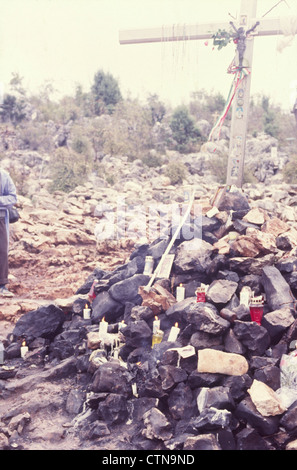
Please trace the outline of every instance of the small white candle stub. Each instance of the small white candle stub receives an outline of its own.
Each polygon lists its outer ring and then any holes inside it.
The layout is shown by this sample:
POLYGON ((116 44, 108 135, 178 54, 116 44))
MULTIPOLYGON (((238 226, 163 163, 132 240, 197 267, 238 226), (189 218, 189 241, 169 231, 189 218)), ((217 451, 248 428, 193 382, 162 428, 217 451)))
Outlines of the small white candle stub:
POLYGON ((24 341, 22 344, 21 349, 20 347, 21 357, 24 359, 28 351, 28 346, 26 346, 26 342, 24 341))
POLYGON ((175 326, 172 327, 169 335, 168 340, 170 342, 175 342, 177 338, 180 331, 180 328, 178 328, 178 324, 176 322, 175 326))
POLYGON ((185 296, 185 289, 182 285, 182 284, 176 288, 176 298, 177 302, 179 302, 183 300, 184 300, 185 296))
POLYGON ((84 309, 83 312, 83 318, 86 319, 90 319, 91 315, 91 310, 88 306, 88 304, 86 304, 84 309))

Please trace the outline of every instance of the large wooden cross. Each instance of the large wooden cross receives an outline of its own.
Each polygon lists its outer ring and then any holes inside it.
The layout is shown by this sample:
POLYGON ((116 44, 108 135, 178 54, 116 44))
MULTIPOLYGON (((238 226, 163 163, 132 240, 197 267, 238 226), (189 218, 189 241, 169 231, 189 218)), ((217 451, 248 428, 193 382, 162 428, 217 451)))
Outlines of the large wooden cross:
MULTIPOLYGON (((127 44, 150 43, 172 41, 199 40, 207 40, 212 38, 219 30, 229 32, 230 30, 238 32, 237 37, 241 37, 241 44, 238 40, 235 67, 246 71, 247 72, 236 92, 233 99, 230 139, 226 182, 227 187, 233 185, 241 187, 243 183, 245 148, 247 129, 250 92, 254 36, 267 36, 284 34, 282 23, 280 18, 256 18, 257 0, 241 0, 240 12, 237 24, 229 22, 221 23, 211 23, 187 25, 182 25, 166 26, 146 29, 126 30, 119 31, 119 38, 120 44, 127 44)), ((297 30, 290 33, 297 34, 297 30)))

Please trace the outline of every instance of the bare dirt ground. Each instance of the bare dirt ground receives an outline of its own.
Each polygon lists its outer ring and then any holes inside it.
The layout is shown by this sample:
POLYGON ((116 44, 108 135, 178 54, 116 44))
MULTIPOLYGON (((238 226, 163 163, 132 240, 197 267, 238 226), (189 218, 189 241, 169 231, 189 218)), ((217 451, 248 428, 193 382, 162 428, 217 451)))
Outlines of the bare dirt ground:
MULTIPOLYGON (((112 449, 117 449, 119 443, 113 443, 112 436, 95 442, 82 442, 76 435, 72 421, 75 416, 68 413, 65 406, 69 392, 80 385, 80 374, 74 377, 53 381, 42 381, 29 390, 17 390, 3 393, 0 399, 0 442, 2 431, 6 436, 10 433, 9 444, 11 449, 38 450, 47 450, 112 449), (24 412, 29 413, 30 418, 21 432, 8 424, 13 417, 24 412), (1 427, 1 421, 8 427, 1 427)), ((39 254, 33 266, 11 267, 9 289, 15 294, 13 298, 2 300, 2 312, 12 312, 7 315, 5 313, 0 320, 0 339, 4 340, 12 332, 16 322, 25 312, 19 306, 25 305, 26 309, 30 308, 30 301, 33 309, 40 305, 59 299, 63 299, 73 296, 79 287, 83 285, 96 266, 97 260, 86 267, 74 262, 67 266, 48 266, 46 261, 41 258, 39 254)), ((131 250, 116 250, 101 255, 98 263, 102 269, 111 270, 126 261, 130 254, 131 250)), ((43 371, 44 366, 27 366, 20 358, 4 365, 17 368, 17 375, 12 379, 7 379, 6 383, 17 379, 21 380, 30 374, 35 375, 43 371)))

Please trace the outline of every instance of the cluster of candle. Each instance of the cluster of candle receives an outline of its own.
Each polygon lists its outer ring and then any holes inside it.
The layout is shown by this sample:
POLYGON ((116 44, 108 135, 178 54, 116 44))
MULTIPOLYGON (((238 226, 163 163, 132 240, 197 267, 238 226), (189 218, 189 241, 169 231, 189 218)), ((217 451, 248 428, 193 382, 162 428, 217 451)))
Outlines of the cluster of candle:
MULTIPOLYGON (((156 343, 157 344, 161 343, 163 339, 164 333, 160 328, 160 321, 156 315, 154 322, 153 320, 153 326, 152 345, 152 349, 156 343)), ((169 334, 167 341, 171 342, 175 342, 177 338, 180 331, 180 328, 178 328, 178 323, 175 323, 175 326, 172 327, 169 334)))
MULTIPOLYGON (((199 302, 205 302, 206 300, 206 286, 203 284, 201 284, 201 286, 197 288, 195 292, 196 296, 196 301, 199 302)), ((176 298, 177 302, 179 302, 185 299, 185 288, 181 283, 176 289, 176 298)))

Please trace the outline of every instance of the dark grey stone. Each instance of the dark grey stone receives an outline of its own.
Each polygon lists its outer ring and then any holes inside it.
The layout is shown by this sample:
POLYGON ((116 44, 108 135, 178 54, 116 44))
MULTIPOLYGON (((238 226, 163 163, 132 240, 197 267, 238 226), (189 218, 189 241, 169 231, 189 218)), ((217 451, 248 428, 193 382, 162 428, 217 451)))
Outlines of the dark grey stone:
POLYGON ((274 266, 266 266, 263 268, 263 272, 261 280, 266 295, 267 303, 271 310, 277 310, 282 308, 286 306, 294 310, 294 302, 296 301, 293 295, 289 285, 284 278, 278 269, 274 266))
POLYGON ((54 305, 50 305, 48 306, 43 306, 22 316, 17 322, 12 333, 15 338, 19 338, 21 337, 25 338, 29 341, 34 341, 32 340, 39 337, 53 339, 60 331, 65 319, 65 315, 62 310, 54 305))
POLYGON ((270 345, 270 338, 267 330, 263 327, 254 322, 245 322, 236 320, 234 324, 234 333, 237 338, 248 350, 251 354, 256 355, 262 355, 270 345))

